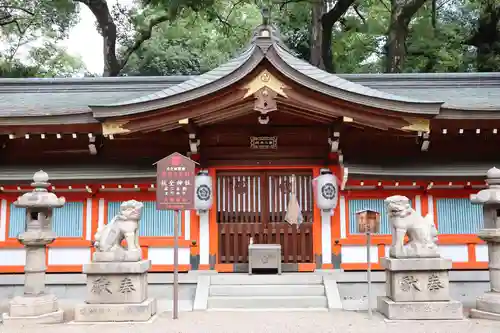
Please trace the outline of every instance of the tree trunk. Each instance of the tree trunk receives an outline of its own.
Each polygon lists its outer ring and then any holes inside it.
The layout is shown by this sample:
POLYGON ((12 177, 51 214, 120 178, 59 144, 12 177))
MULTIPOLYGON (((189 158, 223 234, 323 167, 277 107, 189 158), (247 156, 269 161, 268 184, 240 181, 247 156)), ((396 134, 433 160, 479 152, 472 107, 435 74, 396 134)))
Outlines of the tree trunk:
POLYGON ((386 47, 386 68, 385 72, 390 73, 401 73, 403 70, 404 62, 406 55, 406 47, 405 43, 408 35, 409 22, 418 10, 427 0, 391 0, 391 15, 386 47))
POLYGON ((470 40, 469 43, 477 48, 477 55, 476 59, 477 69, 478 72, 496 72, 500 71, 500 4, 495 4, 495 0, 491 0, 487 3, 483 3, 480 16, 478 22, 478 26, 476 31, 470 40))
POLYGON ((325 65, 323 61, 322 54, 322 48, 323 44, 322 40, 323 34, 323 28, 321 20, 323 15, 324 7, 324 0, 315 0, 312 4, 312 11, 310 43, 310 58, 309 62, 313 65, 321 69, 325 70, 325 65))
POLYGON ((310 63, 328 72, 333 73, 335 72, 335 68, 332 49, 332 37, 334 24, 339 21, 342 16, 346 13, 355 0, 337 0, 334 7, 329 11, 327 7, 327 1, 323 0, 318 0, 313 3, 312 12, 311 47, 310 63))
POLYGON ((117 28, 112 17, 106 0, 79 0, 90 9, 95 17, 101 34, 103 38, 103 53, 104 63, 103 76, 118 76, 122 68, 116 56, 116 50, 117 28))
POLYGON ((73 0, 86 5, 92 12, 96 19, 98 27, 103 38, 103 53, 104 63, 103 76, 118 76, 130 57, 136 50, 140 48, 143 42, 151 38, 153 28, 157 25, 171 18, 173 14, 166 12, 150 18, 146 27, 139 31, 136 31, 136 36, 134 42, 125 49, 124 47, 121 59, 118 58, 117 45, 117 27, 114 21, 106 0, 73 0))
POLYGON ((338 22, 351 6, 355 0, 337 0, 334 7, 322 16, 322 31, 323 35, 322 40, 322 59, 326 70, 331 73, 335 73, 335 63, 333 58, 332 45, 332 41, 333 27, 336 22, 338 22))

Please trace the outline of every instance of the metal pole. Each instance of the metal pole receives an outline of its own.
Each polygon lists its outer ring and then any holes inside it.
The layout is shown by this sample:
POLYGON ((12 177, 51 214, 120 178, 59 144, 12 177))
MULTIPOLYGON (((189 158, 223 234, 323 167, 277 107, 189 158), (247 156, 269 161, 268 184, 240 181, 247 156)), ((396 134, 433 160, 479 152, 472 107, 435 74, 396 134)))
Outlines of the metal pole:
POLYGON ((368 315, 370 319, 372 318, 371 297, 371 259, 370 255, 371 243, 371 233, 369 230, 367 233, 367 273, 368 293, 368 315))
POLYGON ((178 242, 179 232, 178 228, 179 214, 179 210, 175 210, 174 213, 174 265, 173 288, 173 319, 178 319, 178 297, 179 293, 178 274, 178 252, 179 246, 178 242))

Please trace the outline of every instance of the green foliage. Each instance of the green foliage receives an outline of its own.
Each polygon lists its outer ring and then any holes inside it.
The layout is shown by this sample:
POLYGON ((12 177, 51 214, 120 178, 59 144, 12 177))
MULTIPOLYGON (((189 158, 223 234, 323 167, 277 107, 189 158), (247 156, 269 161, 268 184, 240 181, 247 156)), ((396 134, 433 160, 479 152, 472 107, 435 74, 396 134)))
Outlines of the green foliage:
POLYGON ((82 61, 67 54, 65 50, 57 46, 57 42, 66 37, 70 27, 78 22, 78 8, 72 0, 9 0, 0 3, 0 38, 4 47, 0 52, 0 76, 5 77, 43 77, 70 76, 84 69, 84 65, 82 61), (27 54, 20 54, 22 50, 27 50, 27 54))
POLYGON ((272 22, 275 22, 279 28, 283 39, 289 47, 293 50, 303 59, 308 60, 310 57, 310 26, 312 5, 308 2, 292 2, 280 8, 276 6, 272 12, 272 22))
POLYGON ((2 35, 7 34, 18 34, 18 35, 36 32, 55 38, 65 38, 69 28, 77 22, 78 18, 78 7, 72 0, 5 0, 0 3, 0 24, 2 35))
POLYGON ((385 41, 385 36, 389 22, 389 11, 380 0, 363 0, 358 2, 357 11, 349 11, 343 18, 341 23, 334 27, 332 48, 333 54, 333 60, 336 66, 336 72, 341 73, 358 73, 381 72, 383 53, 382 46, 385 41))
POLYGON ((407 43, 408 51, 408 56, 405 66, 405 72, 464 72, 473 70, 475 55, 472 48, 465 41, 471 33, 472 27, 470 23, 474 21, 474 12, 473 8, 468 7, 469 2, 462 0, 449 0, 438 2, 439 11, 436 16, 436 25, 434 29, 432 26, 432 13, 430 4, 425 5, 419 12, 412 25, 407 43))
POLYGON ((187 10, 173 22, 164 22, 156 27, 152 38, 147 41, 133 54, 121 74, 128 75, 190 75, 203 73, 226 61, 238 52, 248 41, 253 28, 260 23, 260 15, 256 8, 248 4, 240 4, 238 10, 231 10, 232 6, 223 6, 222 1, 217 11, 218 17, 213 17, 214 11, 201 11, 187 10))
POLYGON ((16 58, 7 58, 4 56, 0 56, 0 76, 13 78, 26 77, 71 77, 79 73, 85 73, 85 66, 82 60, 68 54, 65 49, 58 46, 53 42, 47 41, 39 46, 35 46, 29 49, 27 60, 23 61, 16 58))
MULTIPOLYGON (((137 0, 137 6, 130 8, 111 0, 107 1, 112 19, 117 28, 116 40, 119 46, 116 56, 120 65, 126 64, 122 70, 114 71, 123 75, 186 75, 203 73, 225 62, 239 51, 249 40, 254 29, 262 20, 259 5, 264 1, 234 0, 137 0)), ((410 20, 406 48, 407 55, 403 67, 403 72, 460 72, 491 68, 500 68, 500 24, 495 28, 491 21, 494 17, 491 10, 500 10, 495 0, 436 0, 436 12, 433 14, 432 1, 427 1, 410 20)), ((56 44, 78 20, 78 3, 89 5, 83 0, 6 0, 0 3, 0 37, 4 48, 0 52, 0 76, 68 76, 85 70, 81 60, 70 56, 56 44), (31 45, 29 53, 21 57, 18 50, 31 45)), ((384 67, 385 45, 391 10, 389 0, 358 0, 333 27, 331 46, 335 71, 341 73, 382 72, 384 67)), ((285 43, 303 59, 308 60, 310 56, 311 15, 312 1, 266 1, 271 5, 271 21, 278 26, 285 43)))

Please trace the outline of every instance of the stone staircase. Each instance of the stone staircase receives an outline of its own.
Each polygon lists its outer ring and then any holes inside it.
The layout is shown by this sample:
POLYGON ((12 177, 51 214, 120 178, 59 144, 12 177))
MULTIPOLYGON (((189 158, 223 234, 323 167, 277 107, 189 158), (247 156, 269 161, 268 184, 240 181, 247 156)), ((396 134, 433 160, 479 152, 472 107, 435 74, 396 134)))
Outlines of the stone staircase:
POLYGON ((261 310, 280 310, 289 311, 294 310, 325 311, 329 309, 341 307, 336 281, 327 279, 320 275, 303 273, 295 274, 271 275, 227 274, 219 274, 199 277, 194 306, 194 310, 225 311, 244 310, 256 311, 261 310))

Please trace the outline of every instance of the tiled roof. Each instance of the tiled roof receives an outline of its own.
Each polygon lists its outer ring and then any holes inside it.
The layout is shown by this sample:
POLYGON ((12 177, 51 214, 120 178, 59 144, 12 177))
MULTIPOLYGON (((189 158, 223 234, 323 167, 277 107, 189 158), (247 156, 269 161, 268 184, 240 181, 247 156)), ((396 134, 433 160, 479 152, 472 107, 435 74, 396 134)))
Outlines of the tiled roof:
POLYGON ((424 73, 420 74, 354 74, 340 75, 344 78, 350 81, 385 92, 424 100, 444 101, 443 108, 462 110, 471 110, 500 111, 500 73, 424 73))
MULTIPOLYGON (((276 45, 275 48, 280 57, 290 66, 297 71, 319 82, 334 88, 350 93, 384 99, 388 100, 415 103, 421 103, 426 101, 425 99, 406 97, 408 96, 401 96, 374 89, 355 82, 349 81, 337 75, 329 73, 316 67, 305 61, 289 53, 278 45, 276 45)), ((431 103, 435 103, 437 101, 431 101, 431 103)))
POLYGON ((181 83, 140 97, 118 102, 98 105, 94 104, 91 107, 96 117, 106 117, 130 115, 175 105, 202 97, 226 87, 244 77, 233 73, 248 73, 257 66, 260 61, 265 58, 284 75, 288 75, 290 79, 309 88, 325 94, 351 102, 392 111, 435 115, 439 113, 440 101, 431 101, 405 96, 400 96, 371 88, 344 79, 315 67, 295 56, 283 43, 279 36, 279 32, 272 26, 259 26, 255 31, 252 41, 247 49, 237 57, 222 65, 204 74, 181 83), (275 53, 286 65, 284 70, 276 62, 275 53), (287 72, 290 67, 296 72, 291 73, 287 72), (250 61, 251 57, 258 58, 258 61, 250 61), (302 82, 300 76, 304 76, 302 82), (245 66, 247 70, 242 70, 245 66))
POLYGON ((287 48, 279 37, 277 30, 272 29, 267 41, 258 35, 267 26, 257 28, 250 45, 235 58, 213 70, 199 76, 151 77, 82 78, 70 79, 0 79, 0 123, 7 124, 19 122, 22 117, 32 122, 48 123, 60 118, 75 116, 74 122, 94 122, 101 118, 134 114, 175 105, 207 95, 229 86, 241 79, 254 68, 266 56, 271 63, 278 60, 282 65, 282 72, 298 83, 324 94, 349 101, 393 111, 436 114, 441 106, 440 118, 449 112, 462 118, 474 117, 472 111, 479 117, 488 117, 492 111, 500 111, 500 73, 397 74, 331 74, 321 70, 298 58, 287 48))
POLYGON ((496 163, 456 163, 448 164, 444 163, 430 164, 424 164, 388 165, 375 165, 352 163, 345 162, 344 166, 348 168, 348 176, 361 176, 366 178, 375 177, 412 177, 431 178, 462 177, 485 178, 487 170, 496 165, 500 166, 500 162, 496 163))
MULTIPOLYGON (((66 181, 70 180, 75 181, 110 180, 119 179, 123 181, 137 179, 149 179, 154 180, 157 171, 151 166, 140 166, 106 165, 98 166, 84 165, 82 166, 47 166, 27 167, 16 167, 0 166, 0 179, 4 184, 9 183, 30 182, 35 172, 42 169, 49 174, 51 181, 66 181)), ((345 163, 344 166, 348 168, 349 177, 362 177, 365 179, 372 177, 412 177, 433 179, 442 178, 465 177, 484 179, 487 171, 496 163, 458 164, 445 164, 441 163, 435 164, 423 164, 386 166, 374 165, 345 163)), ((500 166, 500 161, 495 165, 500 166)))
MULTIPOLYGON (((156 108, 166 107, 175 104, 181 103, 184 100, 180 99, 172 102, 166 101, 167 97, 180 96, 184 93, 193 91, 206 86, 228 76, 229 75, 242 67, 250 58, 253 54, 256 48, 255 44, 252 44, 238 56, 230 60, 224 64, 216 68, 201 75, 193 77, 183 82, 149 94, 108 104, 104 103, 99 104, 95 103, 91 103, 91 108, 99 112, 99 107, 107 107, 128 106, 136 104, 147 103, 165 99, 165 103, 153 106, 156 108)), ((137 113, 137 108, 128 112, 126 108, 121 108, 116 112, 122 115, 133 113, 137 113)), ((219 87, 219 89, 229 85, 234 82, 228 82, 228 83, 219 87)), ((107 112, 105 116, 113 116, 113 112, 107 112)))
POLYGON ((53 116, 91 113, 89 105, 97 103, 112 103, 132 97, 138 97, 158 90, 158 89, 178 84, 187 78, 186 77, 164 77, 160 82, 156 78, 138 77, 95 78, 49 79, 0 79, 0 117, 8 117, 53 116))

